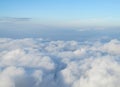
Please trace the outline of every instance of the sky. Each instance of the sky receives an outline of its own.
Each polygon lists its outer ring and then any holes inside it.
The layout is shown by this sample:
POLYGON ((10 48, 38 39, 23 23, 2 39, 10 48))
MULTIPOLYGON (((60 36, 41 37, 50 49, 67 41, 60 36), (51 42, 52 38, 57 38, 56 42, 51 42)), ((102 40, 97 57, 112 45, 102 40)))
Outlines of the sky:
MULTIPOLYGON (((5 26, 2 23, 5 22, 4 24, 9 26, 9 22, 10 23, 16 22, 14 26, 22 26, 27 28, 27 25, 34 28, 35 26, 44 27, 42 26, 52 27, 67 28, 65 27, 80 28, 86 28, 91 27, 100 28, 120 27, 120 23, 119 25, 120 19, 120 10, 119 12, 120 6, 120 1, 118 0, 0 0, 0 26, 5 26)), ((3 27, 0 27, 1 28, 3 27)))

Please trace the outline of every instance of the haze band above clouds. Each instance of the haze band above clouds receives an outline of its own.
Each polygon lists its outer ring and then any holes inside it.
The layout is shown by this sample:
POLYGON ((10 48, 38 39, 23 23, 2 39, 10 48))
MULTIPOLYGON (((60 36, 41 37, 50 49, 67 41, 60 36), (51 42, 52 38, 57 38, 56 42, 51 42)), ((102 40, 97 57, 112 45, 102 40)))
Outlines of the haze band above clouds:
POLYGON ((114 39, 109 42, 104 43, 97 41, 99 42, 93 42, 91 45, 88 41, 83 43, 76 41, 50 41, 42 39, 31 39, 33 38, 20 39, 0 38, 0 87, 119 87, 120 85, 119 80, 120 82, 120 41, 116 39, 114 39))

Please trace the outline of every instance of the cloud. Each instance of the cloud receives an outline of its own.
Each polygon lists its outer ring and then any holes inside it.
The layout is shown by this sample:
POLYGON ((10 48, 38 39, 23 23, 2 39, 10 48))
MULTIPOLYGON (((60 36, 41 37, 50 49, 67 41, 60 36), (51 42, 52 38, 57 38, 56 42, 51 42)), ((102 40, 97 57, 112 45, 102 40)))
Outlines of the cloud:
POLYGON ((108 43, 104 44, 103 49, 109 53, 109 54, 113 54, 118 55, 120 54, 120 42, 118 40, 114 39, 115 40, 112 40, 108 43))
POLYGON ((114 39, 109 42, 105 42, 105 43, 99 41, 92 43, 94 42, 87 42, 89 43, 84 42, 74 41, 52 41, 41 39, 36 39, 30 38, 20 39, 0 38, 0 87, 119 87, 120 83, 119 84, 120 78, 120 57, 119 53, 120 41, 116 39, 114 39))
POLYGON ((0 22, 18 22, 29 21, 32 19, 30 18, 23 18, 11 17, 2 17, 1 19, 0 17, 0 22))

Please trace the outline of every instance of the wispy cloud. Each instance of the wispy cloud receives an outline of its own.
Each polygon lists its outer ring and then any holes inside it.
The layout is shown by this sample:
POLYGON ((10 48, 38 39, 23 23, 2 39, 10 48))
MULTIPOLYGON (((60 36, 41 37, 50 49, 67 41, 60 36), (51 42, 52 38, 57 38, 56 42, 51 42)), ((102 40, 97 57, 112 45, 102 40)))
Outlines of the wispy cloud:
POLYGON ((11 17, 2 17, 1 19, 0 17, 0 22, 18 22, 25 21, 29 21, 33 18, 22 17, 24 18, 11 17))

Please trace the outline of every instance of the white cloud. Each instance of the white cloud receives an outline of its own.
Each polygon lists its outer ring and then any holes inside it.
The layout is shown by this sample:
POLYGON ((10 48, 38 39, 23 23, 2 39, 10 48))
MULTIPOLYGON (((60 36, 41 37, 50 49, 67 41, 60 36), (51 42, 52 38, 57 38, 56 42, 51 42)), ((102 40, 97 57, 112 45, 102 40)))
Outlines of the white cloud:
POLYGON ((0 72, 0 87, 16 87, 15 84, 15 80, 18 79, 22 76, 24 76, 25 72, 23 68, 17 68, 13 66, 10 66, 4 69, 0 72))
POLYGON ((105 43, 97 42, 95 42, 91 44, 84 42, 81 45, 81 42, 75 41, 48 41, 41 39, 34 39, 30 38, 22 39, 16 39, 0 38, 0 87, 119 87, 120 83, 119 84, 120 76, 120 54, 120 41, 115 39, 105 43))
POLYGON ((113 54, 117 55, 118 54, 119 56, 120 52, 120 41, 119 41, 115 39, 113 40, 112 40, 108 43, 104 44, 103 49, 104 50, 108 52, 109 54, 113 54))

